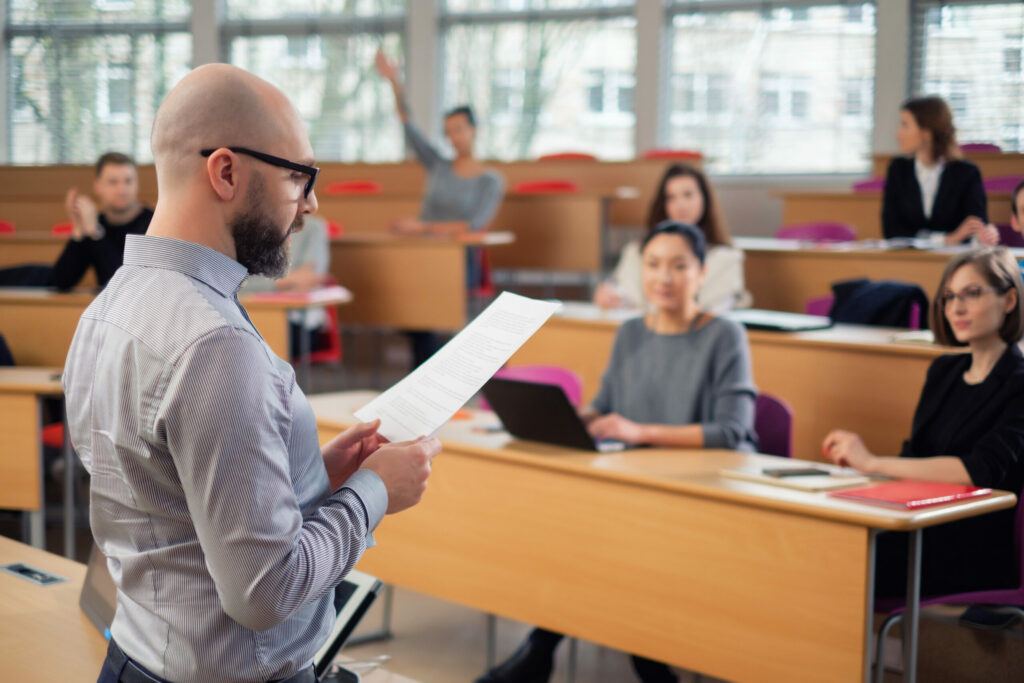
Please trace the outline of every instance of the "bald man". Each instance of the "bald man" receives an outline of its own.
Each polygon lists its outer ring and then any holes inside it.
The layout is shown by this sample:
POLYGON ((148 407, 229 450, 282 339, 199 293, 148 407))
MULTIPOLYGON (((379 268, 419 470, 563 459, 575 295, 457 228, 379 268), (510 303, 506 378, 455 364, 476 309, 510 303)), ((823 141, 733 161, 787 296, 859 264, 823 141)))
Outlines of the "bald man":
POLYGON ((151 138, 160 195, 147 235, 127 237, 123 266, 81 318, 63 375, 72 441, 91 475, 90 524, 117 586, 117 606, 107 658, 99 675, 99 682, 170 681, 175 683, 315 681, 311 661, 333 626, 333 591, 372 541, 371 533, 384 515, 405 509, 419 501, 440 443, 434 440, 385 445, 373 423, 356 425, 320 449, 313 411, 296 383, 293 370, 264 343, 236 296, 249 273, 280 277, 288 265, 288 238, 317 207, 312 150, 301 118, 282 93, 253 75, 226 65, 208 65, 192 71, 168 95, 157 113, 151 138))

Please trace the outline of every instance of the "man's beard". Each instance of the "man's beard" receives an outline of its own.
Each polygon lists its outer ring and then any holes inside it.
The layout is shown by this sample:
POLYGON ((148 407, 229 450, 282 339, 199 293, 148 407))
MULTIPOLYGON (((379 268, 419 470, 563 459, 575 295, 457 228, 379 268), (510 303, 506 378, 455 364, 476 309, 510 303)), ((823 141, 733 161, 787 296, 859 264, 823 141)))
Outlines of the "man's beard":
POLYGON ((261 275, 274 279, 284 276, 289 271, 289 251, 288 238, 291 233, 303 229, 303 217, 300 213, 284 236, 280 236, 280 229, 262 210, 262 193, 264 184, 259 176, 255 176, 247 193, 246 204, 252 208, 232 219, 230 226, 235 244, 236 260, 247 269, 250 274, 261 275))

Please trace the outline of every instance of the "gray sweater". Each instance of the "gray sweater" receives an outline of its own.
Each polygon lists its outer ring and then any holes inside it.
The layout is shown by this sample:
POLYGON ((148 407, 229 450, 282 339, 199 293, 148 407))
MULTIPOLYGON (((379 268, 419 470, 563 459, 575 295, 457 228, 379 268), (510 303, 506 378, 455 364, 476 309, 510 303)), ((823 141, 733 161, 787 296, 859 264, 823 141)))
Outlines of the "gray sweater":
POLYGON ((404 125, 407 140, 427 173, 427 185, 421 209, 420 219, 426 221, 467 221, 471 230, 479 230, 488 226, 498 209, 504 194, 504 180, 500 174, 490 169, 476 176, 465 178, 455 174, 451 161, 443 158, 410 121, 404 125))
POLYGON ((744 329, 738 323, 716 316, 698 329, 683 334, 657 334, 649 329, 642 318, 627 319, 618 332, 600 390, 591 407, 602 414, 615 413, 639 423, 677 425, 699 424, 703 429, 704 447, 756 451, 756 436, 753 428, 756 391, 752 381, 750 354, 744 329))

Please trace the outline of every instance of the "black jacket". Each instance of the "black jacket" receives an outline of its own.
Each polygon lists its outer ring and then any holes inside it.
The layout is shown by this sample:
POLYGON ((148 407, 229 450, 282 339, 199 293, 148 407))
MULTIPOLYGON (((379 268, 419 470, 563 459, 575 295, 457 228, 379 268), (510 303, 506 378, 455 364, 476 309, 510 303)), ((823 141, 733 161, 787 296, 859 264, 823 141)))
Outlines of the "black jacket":
POLYGON ((80 241, 69 239, 51 273, 49 285, 61 290, 67 290, 76 286, 90 267, 94 268, 99 286, 105 286, 115 272, 123 263, 123 254, 127 234, 145 234, 153 215, 153 210, 143 207, 140 213, 130 222, 123 225, 111 226, 103 213, 99 217, 99 222, 105 233, 102 238, 95 240, 86 238, 80 241))
POLYGON ((976 165, 966 160, 955 160, 947 162, 941 176, 935 197, 931 218, 925 218, 921 195, 921 188, 916 176, 914 158, 896 157, 891 162, 888 169, 883 195, 882 222, 884 237, 913 237, 921 230, 948 233, 954 231, 968 216, 975 216, 987 222, 987 202, 980 172, 976 165))
MULTIPOLYGON (((971 404, 949 406, 947 399, 972 361, 969 353, 940 356, 930 366, 914 417, 910 439, 904 443, 900 457, 958 456, 962 460, 974 485, 1012 491, 1019 496, 1024 486, 1024 358, 1016 344, 1011 344, 978 389, 980 393, 971 404), (945 429, 951 419, 958 423, 945 429)), ((924 595, 938 595, 964 591, 1015 587, 1019 579, 1019 555, 1014 554, 1014 508, 926 529, 924 533, 922 573, 924 595)), ((905 539, 884 543, 880 536, 878 582, 881 595, 902 594, 905 587, 905 539)))
POLYGON ((916 284, 891 281, 872 282, 867 279, 855 279, 833 283, 831 287, 834 295, 834 300, 828 315, 834 322, 873 325, 891 327, 909 327, 911 306, 916 303, 918 307, 920 327, 927 328, 928 324, 927 320, 929 303, 925 292, 916 284))

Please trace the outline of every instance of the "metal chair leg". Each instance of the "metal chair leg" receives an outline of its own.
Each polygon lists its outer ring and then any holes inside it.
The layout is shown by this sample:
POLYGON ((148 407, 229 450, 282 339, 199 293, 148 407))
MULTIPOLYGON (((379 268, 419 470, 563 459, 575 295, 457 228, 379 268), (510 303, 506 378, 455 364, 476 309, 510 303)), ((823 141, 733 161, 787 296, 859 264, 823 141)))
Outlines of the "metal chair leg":
POLYGON ((566 679, 568 683, 574 683, 576 676, 577 663, 578 641, 575 637, 569 639, 568 663, 566 679))
POLYGON ((884 621, 879 630, 876 648, 875 677, 875 683, 883 683, 884 679, 886 641, 889 632, 894 625, 902 620, 902 614, 892 614, 884 621))
POLYGON ((495 615, 488 613, 486 616, 486 668, 490 671, 496 664, 496 629, 497 619, 495 615))

